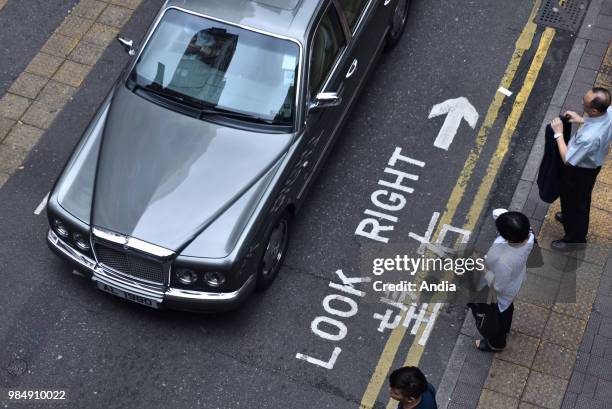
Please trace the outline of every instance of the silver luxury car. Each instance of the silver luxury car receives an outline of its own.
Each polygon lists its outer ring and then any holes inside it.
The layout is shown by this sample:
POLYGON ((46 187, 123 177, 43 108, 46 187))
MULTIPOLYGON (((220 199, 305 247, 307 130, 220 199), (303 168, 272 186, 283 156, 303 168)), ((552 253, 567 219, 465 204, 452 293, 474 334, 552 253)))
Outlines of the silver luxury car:
POLYGON ((198 311, 230 309, 240 304, 254 289, 265 289, 276 278, 287 248, 291 221, 337 136, 358 93, 382 50, 394 47, 404 31, 409 5, 407 0, 167 0, 139 47, 125 37, 118 40, 133 58, 91 122, 50 193, 47 209, 50 226, 47 238, 50 248, 88 275, 99 289, 150 307, 198 311))

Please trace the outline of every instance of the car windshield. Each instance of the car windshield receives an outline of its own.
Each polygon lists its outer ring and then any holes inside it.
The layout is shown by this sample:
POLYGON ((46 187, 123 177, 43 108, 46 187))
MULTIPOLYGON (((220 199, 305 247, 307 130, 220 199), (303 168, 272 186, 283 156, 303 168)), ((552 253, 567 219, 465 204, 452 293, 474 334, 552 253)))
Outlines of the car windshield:
POLYGON ((171 8, 164 15, 135 66, 131 78, 141 87, 200 108, 217 109, 220 114, 238 113, 245 115, 233 117, 256 118, 271 123, 292 124, 295 107, 295 87, 298 65, 299 50, 296 43, 207 19, 171 8))

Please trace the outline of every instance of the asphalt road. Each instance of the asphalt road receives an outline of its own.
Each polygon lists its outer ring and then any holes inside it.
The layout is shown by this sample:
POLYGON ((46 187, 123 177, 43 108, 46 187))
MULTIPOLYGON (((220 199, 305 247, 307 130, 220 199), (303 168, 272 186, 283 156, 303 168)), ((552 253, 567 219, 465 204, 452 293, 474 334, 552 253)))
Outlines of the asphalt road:
MULTIPOLYGON (((392 244, 401 244, 408 252, 416 249, 416 242, 407 238, 409 232, 423 234, 434 211, 442 212, 476 137, 476 132, 492 100, 532 6, 531 1, 495 2, 480 0, 461 2, 416 0, 405 35, 397 49, 383 57, 353 111, 347 125, 294 224, 288 257, 277 281, 265 294, 255 294, 240 310, 222 315, 197 315, 146 309, 95 290, 90 282, 70 273, 72 269, 52 255, 45 244, 46 218, 32 213, 49 189, 79 137, 128 60, 118 45, 111 45, 77 93, 26 160, 25 166, 0 189, 0 349, 0 389, 66 389, 68 401, 44 404, 12 403, 5 407, 179 408, 357 408, 390 332, 379 333, 373 314, 384 314, 385 305, 361 301, 357 315, 343 320, 348 334, 338 342, 323 339, 311 331, 311 321, 326 314, 321 301, 334 292, 328 282, 339 282, 334 272, 341 268, 347 276, 359 276, 360 249, 368 242, 354 234, 365 209, 373 207, 370 198, 394 149, 401 146, 403 154, 426 163, 423 168, 413 170, 420 176, 390 235, 392 244), (467 98, 481 115, 475 131, 464 122, 448 152, 432 146, 444 118, 427 119, 433 105, 458 96, 467 98), (342 350, 331 370, 295 358, 297 352, 327 360, 336 346, 342 350)), ((571 37, 561 34, 556 38, 518 129, 503 172, 503 183, 496 186, 490 203, 507 205, 571 44, 571 37)), ((53 2, 63 5, 52 12, 57 26, 70 1, 33 2, 45 3, 13 39, 11 28, 15 2, 10 1, 0 14, 1 92, 25 66, 53 29, 51 21, 43 31, 37 23, 53 2), (7 35, 14 43, 5 49, 7 35)), ((443 310, 429 339, 421 365, 434 384, 438 384, 465 313, 461 307, 443 310)), ((162 2, 158 0, 145 1, 123 32, 128 36, 140 39, 162 2)), ((484 173, 499 134, 494 128, 466 193, 470 197, 484 173)), ((408 335, 402 342, 395 364, 400 364, 414 338, 408 335)), ((461 203, 454 221, 461 226, 470 200, 461 203)), ((521 65, 512 91, 517 92, 527 66, 521 65)), ((384 387, 376 407, 386 405, 387 395, 384 387)), ((510 103, 503 105, 501 115, 507 117, 510 103)))

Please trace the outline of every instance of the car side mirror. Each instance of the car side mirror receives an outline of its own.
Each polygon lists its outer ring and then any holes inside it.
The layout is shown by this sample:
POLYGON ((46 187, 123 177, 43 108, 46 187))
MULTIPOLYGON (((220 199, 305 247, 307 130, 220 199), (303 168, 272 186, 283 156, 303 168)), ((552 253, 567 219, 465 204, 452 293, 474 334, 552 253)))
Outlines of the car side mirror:
POLYGON ((134 46, 133 40, 121 37, 118 37, 117 40, 123 47, 127 53, 131 56, 135 55, 136 54, 136 50, 134 46))
POLYGON ((342 97, 337 94, 339 93, 333 92, 322 92, 317 94, 315 98, 310 102, 309 107, 309 111, 314 109, 332 107, 340 105, 342 101, 342 97))

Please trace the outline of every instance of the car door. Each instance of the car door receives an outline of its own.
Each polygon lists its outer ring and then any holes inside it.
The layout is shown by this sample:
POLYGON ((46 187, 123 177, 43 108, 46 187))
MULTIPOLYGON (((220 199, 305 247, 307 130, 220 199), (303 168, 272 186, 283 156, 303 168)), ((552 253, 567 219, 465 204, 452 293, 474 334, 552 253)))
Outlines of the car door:
POLYGON ((347 51, 347 58, 350 62, 349 69, 346 73, 345 85, 351 89, 353 97, 364 84, 368 73, 372 69, 377 57, 384 46, 384 39, 391 17, 391 10, 394 2, 390 0, 335 0, 341 16, 350 33, 347 51))
POLYGON ((306 115, 303 148, 301 148, 300 161, 302 168, 302 186, 296 198, 300 199, 318 169, 329 150, 340 126, 340 121, 347 108, 345 101, 350 100, 351 90, 347 88, 344 82, 346 73, 349 68, 347 54, 348 34, 334 2, 330 1, 322 12, 313 26, 312 32, 309 38, 307 52, 307 79, 305 92, 306 96, 306 115), (323 93, 332 93, 338 96, 337 103, 329 106, 314 107, 316 98, 323 93))

